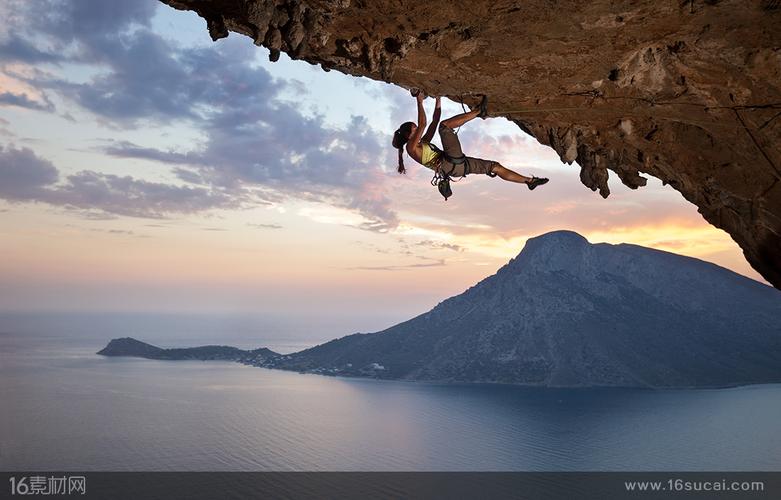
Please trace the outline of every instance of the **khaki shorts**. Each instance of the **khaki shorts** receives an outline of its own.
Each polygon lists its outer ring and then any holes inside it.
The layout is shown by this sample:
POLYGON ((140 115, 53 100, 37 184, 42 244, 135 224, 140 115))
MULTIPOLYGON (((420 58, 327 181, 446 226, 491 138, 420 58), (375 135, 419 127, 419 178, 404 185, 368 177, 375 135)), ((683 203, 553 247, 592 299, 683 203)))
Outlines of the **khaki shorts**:
MULTIPOLYGON (((467 156, 464 162, 455 165, 443 158, 440 167, 442 171, 452 176, 460 177, 469 174, 484 174, 494 176, 493 169, 499 162, 477 158, 467 156)), ((446 155, 455 158, 463 156, 463 154, 460 142, 455 132, 444 124, 440 124, 438 129, 443 149, 446 155)))

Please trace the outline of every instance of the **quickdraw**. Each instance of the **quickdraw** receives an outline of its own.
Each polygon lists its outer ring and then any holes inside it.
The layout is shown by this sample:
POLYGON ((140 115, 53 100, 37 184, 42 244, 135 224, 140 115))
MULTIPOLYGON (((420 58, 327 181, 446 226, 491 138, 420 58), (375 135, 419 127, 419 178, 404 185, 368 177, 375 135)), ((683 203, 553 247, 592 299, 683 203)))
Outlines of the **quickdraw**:
POLYGON ((452 190, 450 186, 450 176, 446 173, 437 171, 434 175, 431 181, 431 185, 437 187, 440 193, 445 199, 445 202, 452 194, 452 190))

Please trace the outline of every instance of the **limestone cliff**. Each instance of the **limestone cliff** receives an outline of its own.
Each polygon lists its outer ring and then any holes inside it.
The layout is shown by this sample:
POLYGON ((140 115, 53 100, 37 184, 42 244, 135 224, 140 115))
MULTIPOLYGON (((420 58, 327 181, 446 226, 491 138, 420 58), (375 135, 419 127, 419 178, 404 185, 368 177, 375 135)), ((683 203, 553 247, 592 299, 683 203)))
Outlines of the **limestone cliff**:
POLYGON ((160 0, 176 8, 194 10, 205 19, 212 38, 216 40, 233 31, 252 37, 256 44, 270 48, 272 61, 284 50, 289 56, 340 71, 424 90, 474 105, 478 94, 488 94, 494 116, 506 116, 540 142, 553 148, 567 164, 578 163, 582 183, 606 198, 609 194, 607 169, 614 171, 625 185, 635 189, 646 184, 642 172, 657 177, 695 204, 708 222, 727 231, 742 248, 749 263, 777 288, 781 288, 781 33, 781 0, 478 0, 462 2, 395 0, 160 0))

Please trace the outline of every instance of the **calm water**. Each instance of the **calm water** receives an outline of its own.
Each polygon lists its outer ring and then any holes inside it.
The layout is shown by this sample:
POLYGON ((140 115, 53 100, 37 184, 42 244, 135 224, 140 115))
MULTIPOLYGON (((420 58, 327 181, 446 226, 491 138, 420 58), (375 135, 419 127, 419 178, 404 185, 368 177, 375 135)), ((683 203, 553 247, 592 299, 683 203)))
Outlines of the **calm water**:
MULTIPOLYGON (((551 390, 485 385, 455 385, 346 379, 253 368, 229 362, 171 362, 124 358, 109 359, 94 354, 112 334, 61 337, 41 334, 0 333, 0 470, 44 469, 87 470, 617 470, 781 470, 781 384, 717 390, 654 391, 617 389, 551 390)), ((305 346, 306 342, 282 344, 260 339, 253 343, 289 352, 305 346)))

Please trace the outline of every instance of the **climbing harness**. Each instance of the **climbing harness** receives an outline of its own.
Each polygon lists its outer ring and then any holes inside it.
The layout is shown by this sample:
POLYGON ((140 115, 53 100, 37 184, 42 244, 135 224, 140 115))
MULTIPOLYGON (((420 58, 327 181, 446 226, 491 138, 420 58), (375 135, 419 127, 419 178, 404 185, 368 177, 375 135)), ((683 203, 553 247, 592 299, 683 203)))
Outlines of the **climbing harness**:
POLYGON ((431 185, 437 187, 441 195, 447 200, 452 194, 452 190, 450 186, 450 182, 458 182, 467 176, 469 172, 469 164, 465 155, 463 154, 459 157, 452 157, 448 155, 434 144, 430 143, 428 144, 435 152, 439 154, 440 161, 431 180, 431 185), (464 173, 458 180, 454 180, 451 175, 459 164, 464 164, 464 173), (453 165, 450 172, 445 172, 442 168, 442 159, 453 165))
MULTIPOLYGON (((454 157, 450 156, 443 150, 438 147, 432 143, 428 143, 432 150, 437 153, 443 158, 447 161, 455 166, 459 165, 466 162, 466 155, 462 153, 462 155, 458 157, 454 157)), ((466 176, 467 167, 465 165, 465 172, 464 176, 466 176)))

